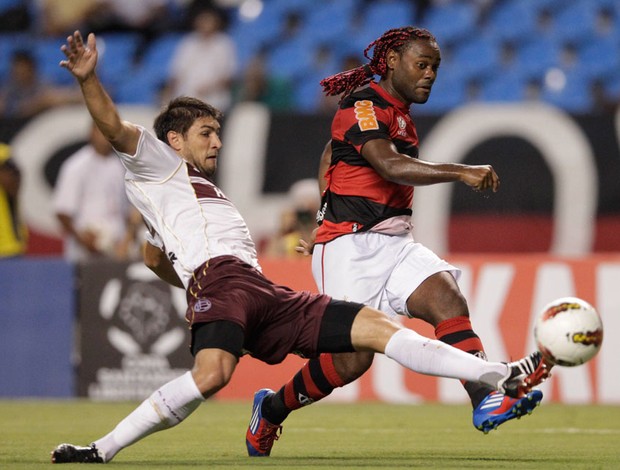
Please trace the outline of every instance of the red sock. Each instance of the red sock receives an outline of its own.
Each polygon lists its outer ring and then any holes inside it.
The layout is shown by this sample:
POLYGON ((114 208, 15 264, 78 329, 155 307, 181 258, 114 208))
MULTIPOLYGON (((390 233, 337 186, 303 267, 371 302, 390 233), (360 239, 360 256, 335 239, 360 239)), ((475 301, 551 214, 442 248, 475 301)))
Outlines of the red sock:
POLYGON ((283 400, 286 407, 291 411, 319 400, 330 394, 336 387, 342 387, 345 383, 336 371, 333 362, 332 354, 322 354, 317 358, 311 359, 299 370, 291 380, 282 387, 278 393, 283 400))
POLYGON ((473 330, 469 317, 465 316, 458 316, 441 322, 435 329, 435 335, 437 339, 465 352, 478 355, 484 355, 484 349, 480 339, 473 330))
MULTIPOLYGON (((476 355, 486 360, 486 355, 481 341, 477 334, 473 331, 469 317, 465 316, 459 316, 441 322, 435 329, 435 335, 437 339, 465 352, 476 355)), ((494 390, 490 387, 482 384, 471 382, 462 382, 470 398, 473 407, 476 408, 481 401, 490 393, 494 390)))

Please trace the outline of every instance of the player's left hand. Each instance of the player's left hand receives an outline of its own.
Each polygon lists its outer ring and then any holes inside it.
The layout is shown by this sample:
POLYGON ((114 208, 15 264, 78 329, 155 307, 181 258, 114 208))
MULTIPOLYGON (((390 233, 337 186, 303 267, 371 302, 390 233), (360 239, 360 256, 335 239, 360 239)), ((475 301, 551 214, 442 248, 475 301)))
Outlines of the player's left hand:
POLYGON ((319 228, 315 228, 312 233, 310 242, 303 239, 299 239, 299 245, 294 249, 299 253, 305 256, 309 256, 312 255, 315 243, 316 233, 319 228))

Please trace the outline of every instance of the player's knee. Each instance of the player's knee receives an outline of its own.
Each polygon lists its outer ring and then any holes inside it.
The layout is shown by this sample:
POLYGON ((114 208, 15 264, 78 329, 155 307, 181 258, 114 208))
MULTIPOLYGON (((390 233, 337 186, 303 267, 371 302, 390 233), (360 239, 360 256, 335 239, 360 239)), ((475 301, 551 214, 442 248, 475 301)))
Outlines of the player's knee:
POLYGON ((369 369, 372 364, 374 356, 374 353, 368 352, 359 352, 355 353, 349 353, 337 354, 333 356, 333 360, 334 366, 338 374, 345 383, 349 383, 352 382, 361 376, 369 369))
POLYGON ((206 397, 210 396, 222 389, 228 384, 232 376, 232 374, 223 369, 202 370, 193 368, 192 373, 197 386, 201 393, 206 397))
POLYGON ((411 295, 407 301, 407 306, 410 314, 414 317, 428 322, 435 326, 445 320, 460 316, 469 316, 469 312, 466 299, 461 292, 453 277, 448 273, 439 273, 425 280, 411 295))
POLYGON ((194 366, 192 370, 192 375, 197 386, 204 397, 207 398, 223 388, 228 384, 231 378, 238 360, 235 356, 227 352, 218 350, 202 350, 197 354, 194 366))

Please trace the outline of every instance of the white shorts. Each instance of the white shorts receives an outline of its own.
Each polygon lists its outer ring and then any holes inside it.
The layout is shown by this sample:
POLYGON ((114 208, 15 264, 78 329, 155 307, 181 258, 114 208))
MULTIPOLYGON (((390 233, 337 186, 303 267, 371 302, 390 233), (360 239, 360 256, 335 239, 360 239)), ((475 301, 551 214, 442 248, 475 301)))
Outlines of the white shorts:
POLYGON ((341 236, 325 244, 315 244, 312 261, 312 272, 319 291, 336 299, 359 302, 378 309, 392 316, 398 314, 410 316, 406 306, 407 299, 425 279, 438 272, 449 271, 457 281, 460 276, 461 271, 439 257, 433 252, 421 244, 414 241, 410 233, 403 235, 390 235, 374 232, 364 232, 355 234, 341 236))

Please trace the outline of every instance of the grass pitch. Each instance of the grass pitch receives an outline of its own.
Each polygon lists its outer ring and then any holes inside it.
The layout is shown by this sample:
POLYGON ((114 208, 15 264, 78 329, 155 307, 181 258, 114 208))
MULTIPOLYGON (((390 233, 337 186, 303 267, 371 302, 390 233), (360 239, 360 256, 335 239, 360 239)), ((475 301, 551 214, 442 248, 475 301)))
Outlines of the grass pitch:
MULTIPOLYGON (((507 423, 486 436, 472 428, 470 407, 431 404, 415 406, 364 403, 351 405, 318 404, 292 414, 285 423, 284 432, 269 458, 250 458, 246 455, 244 437, 250 413, 251 403, 220 403, 210 400, 180 426, 151 436, 123 451, 109 465, 117 469, 259 468, 290 469, 333 469, 429 468, 452 469, 476 468, 501 469, 620 469, 620 406, 587 406, 543 405, 530 416, 507 423)), ((86 401, 34 401, 0 400, 0 469, 29 469, 50 468, 49 452, 62 441, 85 445, 111 430, 137 403, 94 403, 86 401)))

